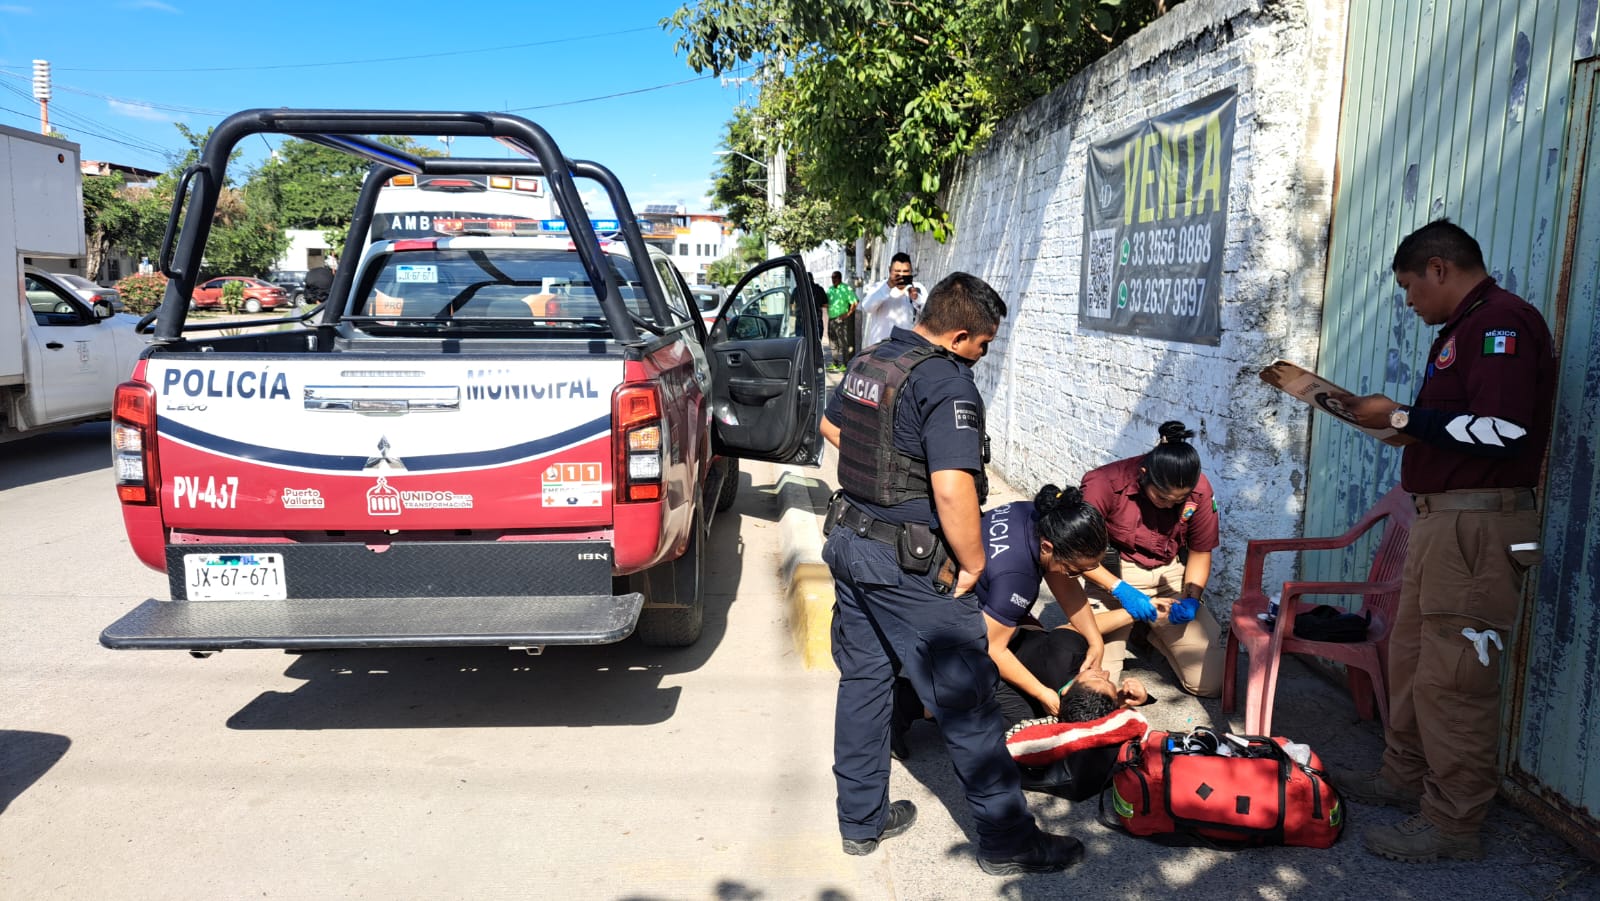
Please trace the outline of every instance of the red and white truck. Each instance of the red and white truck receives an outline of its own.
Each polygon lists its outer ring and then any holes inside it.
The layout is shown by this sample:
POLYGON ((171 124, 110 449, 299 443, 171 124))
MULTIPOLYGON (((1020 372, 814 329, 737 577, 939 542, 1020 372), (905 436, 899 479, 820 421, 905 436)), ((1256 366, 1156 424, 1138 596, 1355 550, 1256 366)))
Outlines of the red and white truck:
POLYGON ((722 315, 708 331, 678 270, 622 214, 618 239, 601 246, 575 182, 594 181, 620 212, 632 209, 617 178, 596 163, 568 160, 540 126, 506 114, 277 110, 240 112, 221 123, 180 185, 175 205, 187 211, 179 234, 169 234, 158 263, 172 280, 155 318, 152 344, 115 398, 113 448, 118 492, 131 545, 143 563, 168 574, 170 597, 147 599, 101 634, 107 648, 184 649, 200 656, 222 649, 483 645, 525 648, 618 641, 635 632, 650 645, 687 646, 700 636, 708 529, 715 511, 733 502, 739 458, 815 463, 823 386, 817 307, 810 279, 797 257, 759 265, 736 286, 722 315), (239 142, 261 132, 291 135, 342 148, 372 161, 343 258, 327 305, 268 329, 210 337, 184 320, 228 156, 239 142), (381 186, 398 174, 445 176, 492 171, 542 179, 567 228, 562 236, 455 235, 368 241, 381 186), (526 161, 417 158, 378 142, 377 135, 488 137, 524 153, 526 161))

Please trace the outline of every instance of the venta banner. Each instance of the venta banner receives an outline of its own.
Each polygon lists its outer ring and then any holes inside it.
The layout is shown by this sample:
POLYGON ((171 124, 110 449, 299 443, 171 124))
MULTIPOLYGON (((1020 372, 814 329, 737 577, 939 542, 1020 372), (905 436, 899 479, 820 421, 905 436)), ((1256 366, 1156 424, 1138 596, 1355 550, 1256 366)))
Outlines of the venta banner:
POLYGON ((1215 345, 1220 344, 1220 289, 1236 109, 1236 91, 1231 88, 1150 119, 1104 143, 1092 145, 1088 153, 1080 313, 1082 326, 1099 330, 1176 341, 1215 345))

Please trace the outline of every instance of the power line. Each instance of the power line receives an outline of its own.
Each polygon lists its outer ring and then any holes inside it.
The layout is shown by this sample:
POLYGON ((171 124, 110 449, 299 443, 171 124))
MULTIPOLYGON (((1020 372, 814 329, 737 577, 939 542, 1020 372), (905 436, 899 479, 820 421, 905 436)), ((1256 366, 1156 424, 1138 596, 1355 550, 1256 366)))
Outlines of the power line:
MULTIPOLYGON (((89 135, 145 153, 149 153, 165 157, 167 152, 163 149, 155 148, 133 144, 80 125, 72 125, 69 130, 89 135)), ((12 113, 20 117, 24 120, 32 120, 36 117, 35 113, 0 106, 0 111, 12 113)))
POLYGON ((139 68, 95 67, 55 67, 56 71, 115 73, 201 73, 258 71, 321 68, 430 59, 547 46, 655 30, 660 26, 652 25, 615 31, 491 47, 391 57, 322 62, 221 67, 139 68))
POLYGON ((663 89, 712 79, 718 77, 714 75, 704 75, 669 83, 593 97, 537 105, 509 108, 505 112, 519 112, 554 108, 611 99, 655 91, 663 89))

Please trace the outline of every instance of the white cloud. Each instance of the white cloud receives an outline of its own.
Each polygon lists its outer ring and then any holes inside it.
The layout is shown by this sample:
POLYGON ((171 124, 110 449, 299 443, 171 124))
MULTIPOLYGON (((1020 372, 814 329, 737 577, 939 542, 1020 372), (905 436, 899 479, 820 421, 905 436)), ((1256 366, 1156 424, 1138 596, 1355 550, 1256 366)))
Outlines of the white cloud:
POLYGON ((132 2, 126 2, 121 5, 125 8, 136 10, 146 10, 174 14, 182 12, 177 8, 160 0, 132 0, 132 2))
POLYGON ((33 14, 33 8, 19 5, 5 4, 0 4, 0 13, 15 15, 29 15, 33 14))
POLYGON ((108 100, 108 105, 111 111, 123 116, 150 121, 169 122, 177 121, 175 117, 168 113, 144 104, 131 103, 115 100, 108 100))

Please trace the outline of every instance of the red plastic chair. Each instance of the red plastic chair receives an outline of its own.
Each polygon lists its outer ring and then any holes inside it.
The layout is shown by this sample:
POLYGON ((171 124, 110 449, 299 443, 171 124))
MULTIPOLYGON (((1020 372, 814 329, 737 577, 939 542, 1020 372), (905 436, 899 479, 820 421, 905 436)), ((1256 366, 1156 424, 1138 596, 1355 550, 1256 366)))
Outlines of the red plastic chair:
POLYGON ((1234 604, 1226 643, 1222 711, 1234 712, 1240 664, 1238 654, 1241 643, 1249 654, 1249 677, 1246 701, 1245 734, 1269 736, 1281 655, 1286 652, 1312 655, 1344 663, 1357 713, 1364 719, 1372 718, 1374 696, 1382 722, 1389 722, 1386 673, 1388 641, 1396 610, 1407 543, 1417 512, 1411 495, 1397 487, 1386 494, 1344 535, 1334 538, 1271 539, 1248 541, 1241 596, 1234 604), (1265 556, 1271 552, 1337 549, 1350 546, 1381 521, 1386 523, 1365 582, 1283 582, 1280 610, 1275 627, 1269 631, 1257 615, 1266 612, 1268 600, 1262 584, 1265 556), (1346 643, 1311 641, 1293 635, 1295 617, 1317 605, 1301 599, 1309 595, 1360 595, 1365 601, 1357 612, 1373 614, 1366 641, 1346 643))

